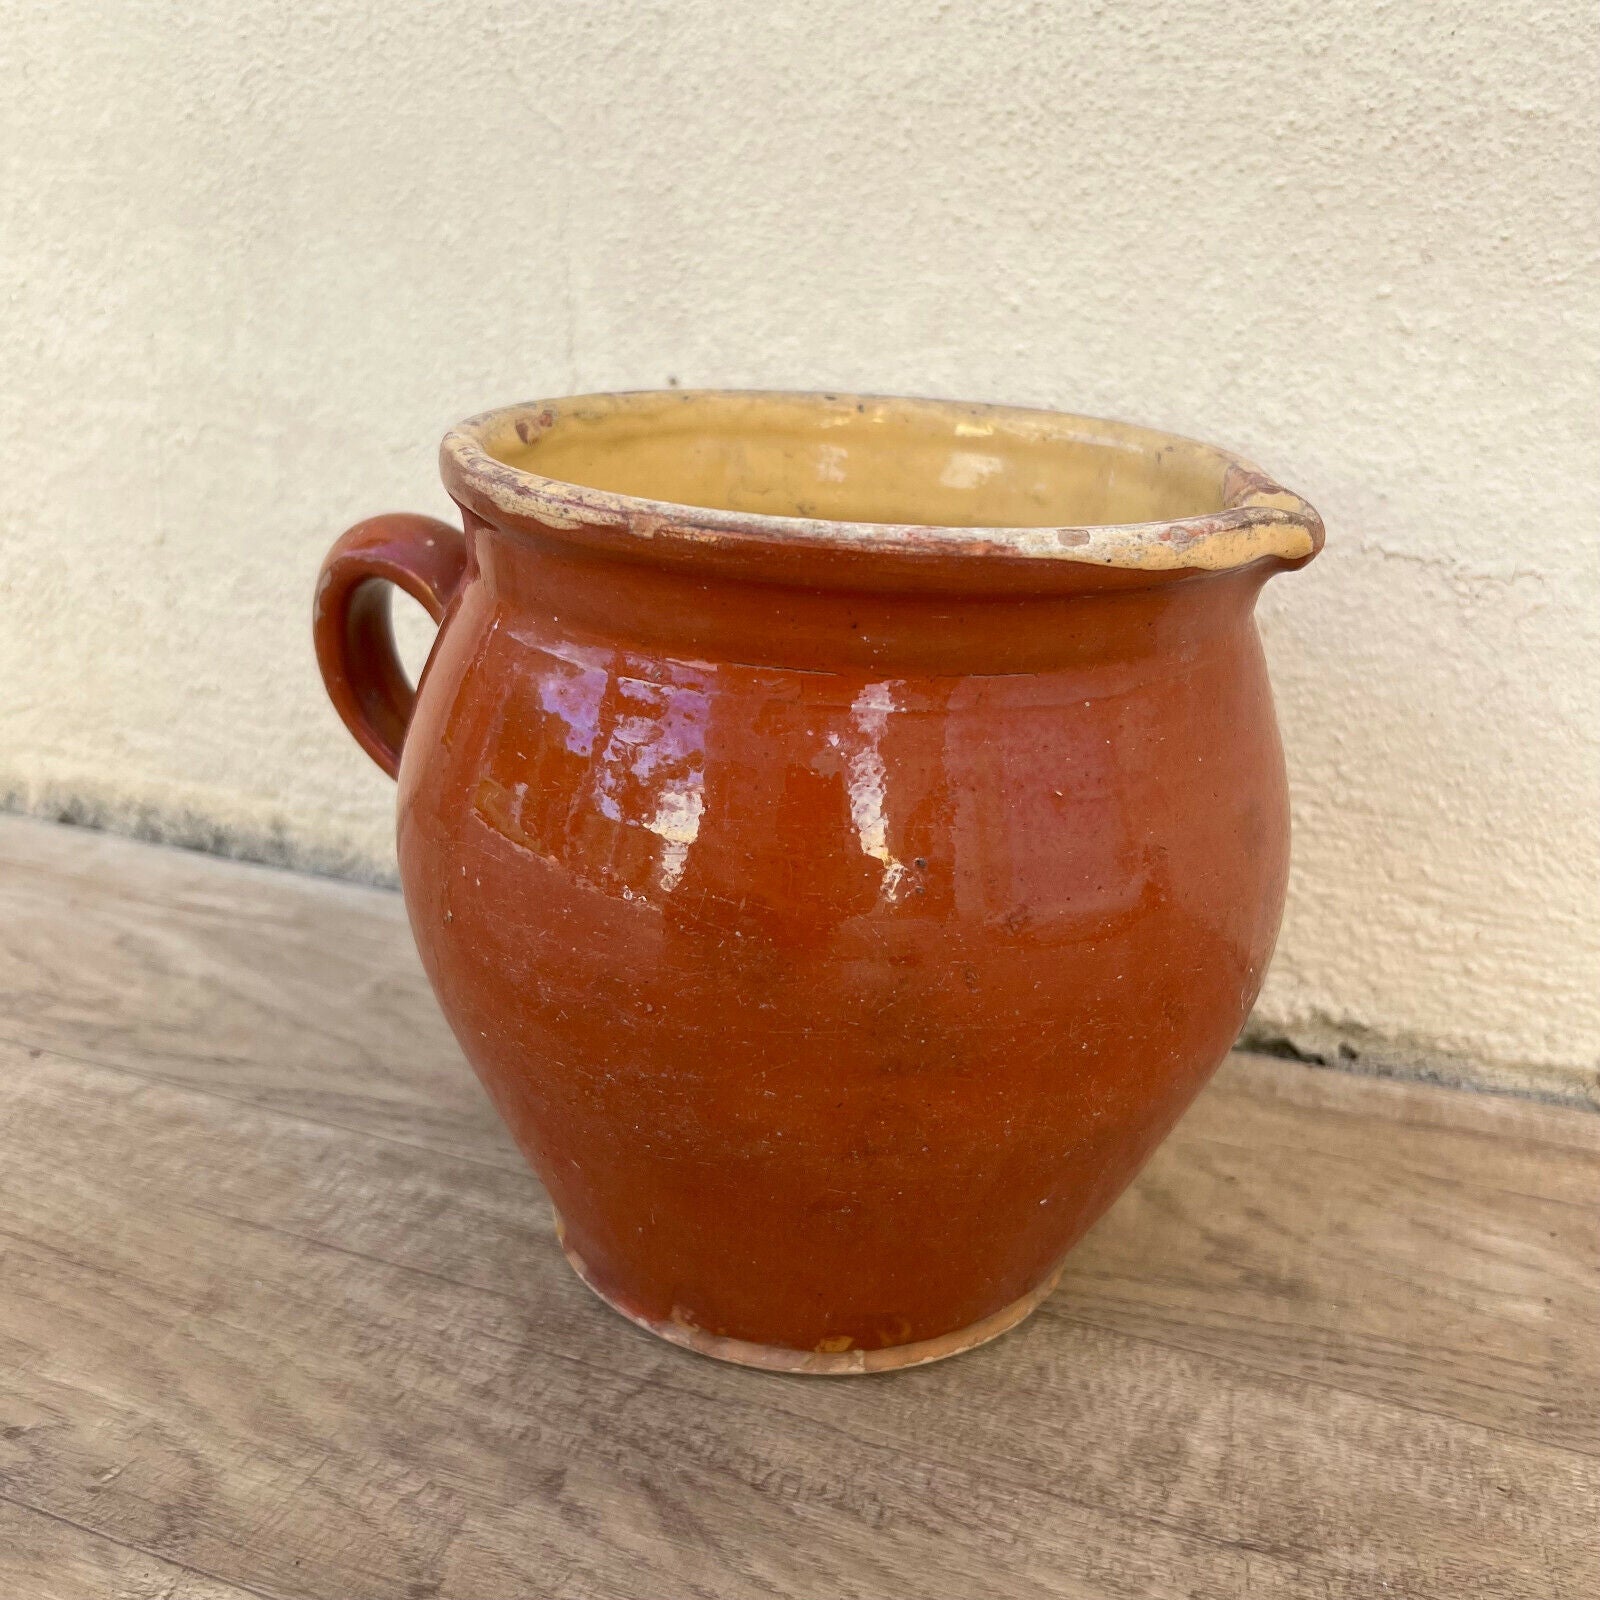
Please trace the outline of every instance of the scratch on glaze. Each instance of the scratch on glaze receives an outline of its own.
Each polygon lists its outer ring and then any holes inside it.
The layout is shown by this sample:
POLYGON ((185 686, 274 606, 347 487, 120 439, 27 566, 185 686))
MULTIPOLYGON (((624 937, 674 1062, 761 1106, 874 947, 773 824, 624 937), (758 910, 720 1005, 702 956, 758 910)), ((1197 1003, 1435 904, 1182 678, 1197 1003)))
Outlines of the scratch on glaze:
POLYGON ((659 796, 655 815, 644 825, 664 841, 659 870, 661 889, 669 894, 681 880, 689 850, 697 838, 704 808, 703 773, 697 768, 685 778, 666 789, 659 796))
POLYGON ((862 852, 883 864, 881 896, 890 905, 898 899, 907 869, 888 849, 888 828, 885 810, 886 790, 886 768, 881 752, 881 742, 893 704, 894 681, 886 681, 867 685, 852 703, 852 719, 863 741, 847 758, 849 806, 862 852))

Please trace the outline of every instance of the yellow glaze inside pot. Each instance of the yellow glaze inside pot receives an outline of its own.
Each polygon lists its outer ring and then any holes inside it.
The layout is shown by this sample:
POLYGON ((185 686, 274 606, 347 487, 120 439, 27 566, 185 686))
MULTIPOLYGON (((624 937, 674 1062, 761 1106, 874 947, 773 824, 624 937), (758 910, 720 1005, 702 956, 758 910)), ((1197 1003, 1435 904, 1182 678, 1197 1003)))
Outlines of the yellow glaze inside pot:
POLYGON ((509 407, 470 419, 448 434, 441 449, 445 482, 458 499, 492 520, 527 518, 548 529, 612 528, 649 540, 714 545, 749 541, 895 554, 920 552, 1053 559, 1143 570, 1226 569, 1268 556, 1299 563, 1321 547, 1322 524, 1308 504, 1235 455, 1195 441, 1127 424, 1063 413, 979 404, 855 395, 669 390, 573 397, 509 407))
POLYGON ((744 513, 835 521, 961 527, 1078 525, 1168 520, 1224 510, 1224 461, 1202 447, 1142 448, 1142 441, 1089 436, 1062 417, 1044 425, 1030 414, 869 399, 797 404, 765 397, 716 393, 640 398, 627 405, 576 405, 526 442, 513 436, 492 453, 518 469, 620 495, 744 513))

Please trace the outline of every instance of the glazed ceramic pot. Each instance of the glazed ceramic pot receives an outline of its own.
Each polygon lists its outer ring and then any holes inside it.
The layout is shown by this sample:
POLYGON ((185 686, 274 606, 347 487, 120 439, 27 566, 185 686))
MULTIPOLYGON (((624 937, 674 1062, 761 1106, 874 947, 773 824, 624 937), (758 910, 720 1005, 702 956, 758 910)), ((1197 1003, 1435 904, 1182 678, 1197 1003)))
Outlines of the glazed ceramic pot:
POLYGON ((1224 451, 1124 424, 1036 411, 867 397, 670 391, 528 403, 472 418, 444 439, 441 471, 464 528, 402 513, 359 524, 335 544, 317 586, 314 639, 330 697, 358 741, 398 782, 398 858, 411 927, 445 1016, 553 1201, 570 1263, 603 1300, 659 1336, 713 1356, 783 1370, 846 1374, 915 1364, 979 1344, 1020 1320, 1053 1286, 1065 1254, 1126 1185, 1229 1050, 1258 990, 1279 924, 1289 854, 1285 770, 1252 608, 1265 581, 1314 557, 1323 529, 1307 503, 1224 451), (415 695, 396 660, 387 611, 391 583, 422 601, 441 627, 415 695))

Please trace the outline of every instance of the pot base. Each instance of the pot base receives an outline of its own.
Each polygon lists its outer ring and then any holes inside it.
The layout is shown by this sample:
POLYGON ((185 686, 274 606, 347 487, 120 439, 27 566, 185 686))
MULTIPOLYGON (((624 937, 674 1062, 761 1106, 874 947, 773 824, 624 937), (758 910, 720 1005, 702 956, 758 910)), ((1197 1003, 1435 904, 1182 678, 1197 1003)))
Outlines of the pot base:
POLYGON ((847 1376, 890 1371, 940 1361, 993 1340, 1025 1319, 1057 1287, 1063 1268, 1058 1266, 1034 1289, 990 1316, 947 1334, 903 1345, 871 1349, 811 1351, 718 1336, 679 1321, 656 1322, 627 1310, 599 1288, 581 1257, 568 1245, 559 1213, 555 1224, 565 1257, 580 1280, 604 1303, 633 1324, 670 1343, 711 1358, 761 1370, 818 1376, 847 1376))

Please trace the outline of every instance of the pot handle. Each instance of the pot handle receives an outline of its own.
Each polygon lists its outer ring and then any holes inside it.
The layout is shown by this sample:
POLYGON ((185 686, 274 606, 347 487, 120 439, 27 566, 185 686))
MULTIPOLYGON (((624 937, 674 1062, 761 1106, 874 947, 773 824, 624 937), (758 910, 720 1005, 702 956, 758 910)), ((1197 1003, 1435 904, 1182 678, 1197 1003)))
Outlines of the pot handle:
POLYGON ((421 514, 390 513, 356 523, 336 541, 323 564, 317 584, 313 613, 314 646, 325 687, 335 709, 362 748, 392 777, 398 776, 401 751, 416 695, 398 658, 392 629, 390 584, 399 588, 421 604, 436 623, 441 623, 466 574, 468 549, 462 531, 444 522, 421 514))

